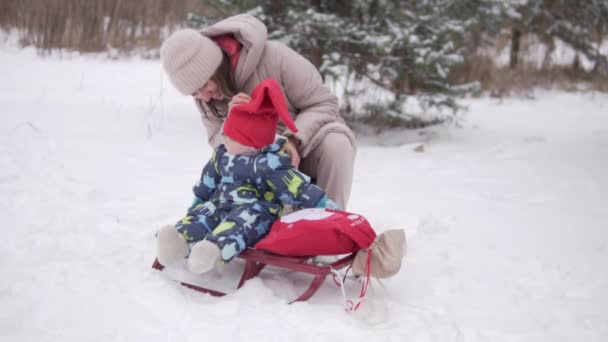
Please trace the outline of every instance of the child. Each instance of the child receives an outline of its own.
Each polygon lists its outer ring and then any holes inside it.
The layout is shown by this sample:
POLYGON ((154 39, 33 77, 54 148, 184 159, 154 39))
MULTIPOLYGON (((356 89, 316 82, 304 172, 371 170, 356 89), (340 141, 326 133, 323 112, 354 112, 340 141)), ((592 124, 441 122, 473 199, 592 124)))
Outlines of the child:
POLYGON ((200 180, 194 187, 195 199, 186 216, 174 226, 163 227, 157 235, 158 259, 161 264, 170 265, 188 256, 187 266, 190 271, 198 274, 210 271, 218 261, 228 262, 248 247, 252 247, 267 234, 272 224, 282 213, 283 205, 290 205, 296 208, 327 208, 338 209, 336 204, 326 196, 323 190, 310 182, 310 178, 293 167, 288 156, 280 150, 287 140, 281 137, 274 141, 279 116, 287 127, 295 133, 297 129, 289 114, 284 96, 279 85, 273 79, 267 79, 256 86, 251 95, 251 102, 233 107, 224 124, 225 144, 216 148, 210 160, 204 168, 200 180))

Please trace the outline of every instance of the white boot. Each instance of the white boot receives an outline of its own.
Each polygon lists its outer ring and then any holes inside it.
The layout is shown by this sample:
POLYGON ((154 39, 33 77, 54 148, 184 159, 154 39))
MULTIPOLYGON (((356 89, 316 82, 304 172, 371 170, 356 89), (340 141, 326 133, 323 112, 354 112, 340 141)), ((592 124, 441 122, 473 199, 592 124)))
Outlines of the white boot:
POLYGON ((209 271, 213 268, 220 258, 220 251, 219 247, 215 244, 207 240, 202 240, 194 245, 188 258, 188 268, 192 273, 201 274, 209 271))
POLYGON ((175 263, 184 258, 188 255, 189 249, 188 244, 184 236, 176 230, 178 229, 171 225, 166 225, 160 229, 157 235, 157 258, 160 263, 165 266, 168 266, 175 263))

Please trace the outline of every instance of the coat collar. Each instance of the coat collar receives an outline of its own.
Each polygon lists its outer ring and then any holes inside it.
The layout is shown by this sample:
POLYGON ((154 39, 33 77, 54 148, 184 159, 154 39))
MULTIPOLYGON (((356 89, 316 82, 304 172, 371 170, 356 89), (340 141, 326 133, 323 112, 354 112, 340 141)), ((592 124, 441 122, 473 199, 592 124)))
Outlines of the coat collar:
POLYGON ((247 81, 253 74, 257 68, 262 55, 267 38, 267 28, 259 19, 247 14, 240 14, 225 19, 201 30, 202 34, 210 38, 230 34, 234 36, 242 45, 238 63, 235 72, 235 79, 237 88, 242 89, 247 81))

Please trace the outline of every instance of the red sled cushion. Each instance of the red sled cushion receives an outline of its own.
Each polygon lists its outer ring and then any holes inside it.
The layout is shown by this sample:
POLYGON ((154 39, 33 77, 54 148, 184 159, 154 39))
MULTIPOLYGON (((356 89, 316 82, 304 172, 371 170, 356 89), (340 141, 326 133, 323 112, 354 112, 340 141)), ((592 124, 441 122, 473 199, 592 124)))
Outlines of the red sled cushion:
POLYGON ((363 216, 343 211, 324 209, 303 209, 282 217, 274 223, 268 235, 254 246, 254 248, 282 255, 304 257, 320 255, 335 255, 351 253, 369 247, 377 235, 368 222, 363 216))

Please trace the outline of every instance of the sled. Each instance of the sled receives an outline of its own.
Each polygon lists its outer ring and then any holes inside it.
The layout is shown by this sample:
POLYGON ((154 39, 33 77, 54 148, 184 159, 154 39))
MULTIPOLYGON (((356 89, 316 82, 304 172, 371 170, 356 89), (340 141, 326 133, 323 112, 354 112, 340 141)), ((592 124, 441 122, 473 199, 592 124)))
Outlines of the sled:
MULTIPOLYGON (((299 296, 290 302, 306 301, 313 296, 322 285, 328 275, 332 273, 332 270, 338 270, 351 265, 356 253, 349 254, 329 264, 320 265, 312 264, 307 261, 314 257, 292 257, 284 256, 267 252, 253 248, 248 248, 237 257, 244 261, 245 265, 236 289, 241 288, 247 281, 258 276, 263 269, 268 265, 286 269, 297 272, 308 274, 314 276, 308 288, 299 296)), ((223 296, 228 293, 180 281, 180 284, 191 289, 210 294, 214 296, 223 296)), ((162 270, 165 268, 156 258, 152 266, 156 270, 162 270)))

